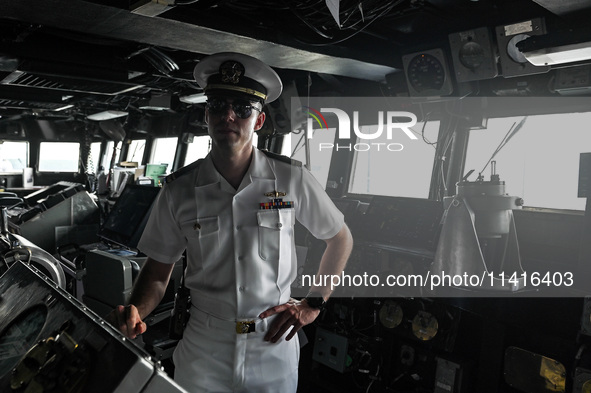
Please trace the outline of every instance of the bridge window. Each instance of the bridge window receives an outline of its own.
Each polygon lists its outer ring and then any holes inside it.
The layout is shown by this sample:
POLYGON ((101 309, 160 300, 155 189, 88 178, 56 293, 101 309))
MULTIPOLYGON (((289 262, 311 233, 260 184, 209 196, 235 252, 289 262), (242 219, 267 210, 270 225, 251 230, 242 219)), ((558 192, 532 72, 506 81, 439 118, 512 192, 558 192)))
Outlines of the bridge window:
POLYGON ((115 157, 114 164, 118 164, 121 150, 119 141, 116 146, 114 141, 108 141, 104 154, 102 162, 102 165, 107 173, 111 168, 111 161, 113 157, 113 153, 115 153, 115 157))
POLYGON ((282 154, 289 156, 307 165, 311 172, 322 186, 326 187, 331 160, 334 149, 327 147, 335 142, 336 128, 331 128, 322 130, 315 130, 314 138, 309 139, 310 147, 310 162, 308 163, 306 157, 306 150, 304 144, 305 135, 303 132, 298 134, 291 134, 291 137, 285 137, 283 143, 282 150, 282 154))
POLYGON ((75 142, 40 142, 39 161, 39 172, 79 172, 80 148, 80 144, 75 142))
POLYGON ((22 172, 22 169, 28 166, 29 145, 28 142, 0 141, 0 172, 5 173, 22 172))
MULTIPOLYGON (((208 154, 211 149, 211 137, 208 135, 202 135, 198 136, 195 136, 192 143, 188 144, 187 152, 185 158, 183 166, 188 165, 197 160, 203 158, 208 154)), ((253 145, 257 147, 258 141, 258 136, 255 132, 253 135, 253 145)))
POLYGON ((88 158, 87 167, 87 172, 90 173, 98 173, 98 167, 100 159, 100 154, 101 142, 93 142, 90 146, 90 153, 88 158))
POLYGON ((202 136, 195 136, 192 143, 188 144, 188 147, 186 155, 184 164, 185 166, 201 158, 203 158, 208 154, 211 149, 211 139, 207 134, 202 136))
MULTIPOLYGON (((356 144, 339 146, 340 149, 355 150, 355 158, 349 190, 350 193, 419 198, 428 198, 433 165, 435 156, 435 143, 438 136, 440 121, 429 121, 425 123, 418 123, 410 129, 418 139, 405 138, 388 140, 385 131, 380 137, 373 139, 358 140, 356 144)), ((365 134, 371 134, 376 132, 378 126, 363 126, 360 131, 365 134)))
POLYGON ((141 165, 143 159, 146 141, 147 140, 132 140, 129 146, 127 157, 127 161, 133 162, 137 162, 141 165))
MULTIPOLYGON (((577 197, 580 152, 591 152, 591 133, 588 128, 591 123, 591 112, 579 113, 537 115, 527 117, 523 125, 497 154, 494 158, 496 162, 496 171, 506 184, 506 192, 510 195, 523 197, 526 206, 546 208, 585 210, 585 199, 577 197)), ((466 159, 465 172, 474 169, 477 173, 481 171, 493 153, 509 133, 510 128, 517 126, 525 117, 495 118, 489 119, 487 130, 471 130, 466 159)), ((483 173, 486 181, 490 179, 490 163, 483 173)), ((476 173, 467 180, 475 180, 476 173)))
POLYGON ((168 169, 170 170, 175 157, 178 138, 174 137, 169 138, 159 138, 155 139, 150 158, 149 163, 154 164, 168 164, 168 169))

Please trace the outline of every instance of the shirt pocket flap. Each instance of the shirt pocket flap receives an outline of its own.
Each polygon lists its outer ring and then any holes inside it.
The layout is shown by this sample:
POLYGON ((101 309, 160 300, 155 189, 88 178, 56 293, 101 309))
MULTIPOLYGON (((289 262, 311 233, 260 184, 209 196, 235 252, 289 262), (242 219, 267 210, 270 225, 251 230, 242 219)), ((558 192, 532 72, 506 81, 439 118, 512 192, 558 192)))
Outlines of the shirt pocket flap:
POLYGON ((207 217, 189 220, 184 222, 180 224, 182 232, 188 237, 197 237, 206 235, 212 233, 218 232, 219 228, 218 221, 218 217, 217 216, 213 217, 207 217))
POLYGON ((258 226, 270 229, 279 230, 292 226, 293 221, 292 217, 294 213, 293 209, 276 209, 272 210, 259 211, 257 215, 258 222, 258 226))
POLYGON ((196 223, 197 229, 201 236, 217 232, 219 231, 219 225, 218 216, 208 217, 198 218, 196 223))

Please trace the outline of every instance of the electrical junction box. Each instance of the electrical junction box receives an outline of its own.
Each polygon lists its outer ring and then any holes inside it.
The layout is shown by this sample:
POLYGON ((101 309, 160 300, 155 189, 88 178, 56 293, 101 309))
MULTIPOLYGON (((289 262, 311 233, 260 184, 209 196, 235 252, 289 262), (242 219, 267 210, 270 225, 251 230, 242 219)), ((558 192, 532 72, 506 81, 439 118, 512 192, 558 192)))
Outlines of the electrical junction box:
POLYGON ((496 55, 492 41, 492 37, 487 27, 457 33, 449 34, 449 39, 455 77, 458 82, 464 82, 476 80, 492 79, 498 75, 496 60, 496 55))
POLYGON ((436 374, 435 379, 434 393, 456 393, 461 391, 461 366, 448 360, 440 358, 437 358, 436 374))
POLYGON ((345 337, 321 328, 317 328, 313 352, 313 360, 325 365, 339 372, 343 373, 347 365, 348 353, 348 339, 345 337))

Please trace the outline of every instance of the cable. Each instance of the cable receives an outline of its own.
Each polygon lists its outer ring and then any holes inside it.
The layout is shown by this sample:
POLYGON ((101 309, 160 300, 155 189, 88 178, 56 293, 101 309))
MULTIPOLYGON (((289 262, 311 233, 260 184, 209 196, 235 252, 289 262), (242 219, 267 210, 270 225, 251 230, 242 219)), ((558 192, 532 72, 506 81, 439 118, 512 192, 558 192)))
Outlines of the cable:
POLYGON ((305 143, 302 144, 302 141, 304 141, 306 136, 302 131, 301 135, 302 134, 298 141, 297 142, 295 147, 293 147, 290 157, 293 157, 299 150, 305 146, 305 143), (300 145, 301 143, 301 147, 300 145))
POLYGON ((145 59, 155 68, 161 73, 168 76, 172 72, 177 71, 180 69, 174 60, 164 53, 156 48, 152 47, 148 47, 145 51, 141 49, 135 52, 128 56, 129 58, 136 55, 141 55, 145 59))
POLYGON ((441 131, 438 137, 438 144, 436 148, 436 159, 432 173, 432 179, 430 189, 430 198, 434 198, 436 200, 442 200, 442 191, 447 193, 447 188, 445 176, 444 164, 446 160, 447 154, 453 140, 454 130, 460 120, 459 117, 452 116, 449 122, 445 123, 445 129, 441 131))
POLYGON ((448 189, 447 189, 445 176, 444 171, 444 167, 443 163, 445 160, 445 156, 441 158, 442 163, 440 167, 441 167, 441 174, 442 184, 444 188, 444 192, 445 190, 447 192, 448 189))
MULTIPOLYGON (((317 28, 310 22, 305 18, 301 16, 299 12, 295 9, 290 6, 288 2, 286 5, 288 6, 292 13, 308 27, 317 34, 324 38, 330 39, 334 38, 333 37, 324 33, 317 28)), ((282 1, 285 3, 285 0, 282 1)))
POLYGON ((179 67, 174 60, 164 53, 156 48, 152 47, 151 51, 160 57, 165 63, 171 71, 177 71, 180 69, 179 67))
POLYGON ((325 46, 337 44, 341 43, 348 40, 353 37, 362 32, 373 23, 373 22, 392 10, 395 7, 405 0, 397 0, 389 7, 385 9, 377 16, 368 22, 361 28, 348 36, 331 42, 314 44, 315 43, 308 43, 308 45, 315 46, 325 46))
POLYGON ((420 134, 411 128, 411 131, 417 135, 421 136, 421 137, 426 144, 430 145, 434 148, 436 149, 437 143, 438 142, 432 142, 428 140, 425 136, 425 132, 426 126, 430 119, 432 112, 428 112, 424 117, 423 121, 423 125, 422 125, 420 134))
POLYGON ((371 387, 375 381, 376 381, 380 371, 380 364, 378 363, 376 367, 376 372, 373 379, 372 379, 367 388, 366 393, 370 393, 369 392, 371 388, 371 387))
POLYGON ((135 148, 129 161, 133 161, 134 157, 135 159, 135 154, 137 153, 138 149, 143 148, 145 148, 145 142, 144 140, 143 144, 136 144, 135 148))

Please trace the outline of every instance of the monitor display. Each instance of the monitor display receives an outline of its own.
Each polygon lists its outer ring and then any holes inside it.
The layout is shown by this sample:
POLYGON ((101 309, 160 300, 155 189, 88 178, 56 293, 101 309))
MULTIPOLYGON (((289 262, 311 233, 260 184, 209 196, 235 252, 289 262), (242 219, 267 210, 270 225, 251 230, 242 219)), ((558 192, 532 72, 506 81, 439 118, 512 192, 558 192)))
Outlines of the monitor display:
POLYGON ((128 184, 123 190, 108 216, 99 234, 101 238, 109 243, 115 243, 125 247, 134 248, 136 247, 147 221, 153 203, 160 189, 156 187, 128 184))

